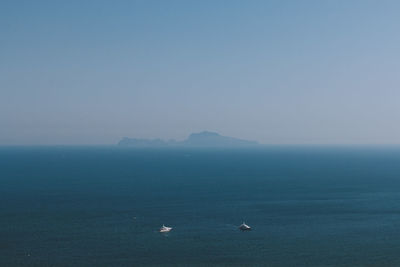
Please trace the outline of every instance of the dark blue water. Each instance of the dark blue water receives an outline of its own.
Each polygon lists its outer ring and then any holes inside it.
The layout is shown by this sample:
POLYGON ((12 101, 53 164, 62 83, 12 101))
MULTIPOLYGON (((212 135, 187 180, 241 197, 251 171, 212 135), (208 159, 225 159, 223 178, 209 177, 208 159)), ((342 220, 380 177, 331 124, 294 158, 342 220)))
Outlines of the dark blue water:
POLYGON ((134 150, 111 147, 4 147, 0 149, 0 266, 138 266, 142 265, 199 266, 366 266, 400 266, 400 147, 269 147, 251 150, 167 149, 134 150), (244 219, 254 230, 242 233, 236 229, 244 219), (156 231, 163 224, 175 227, 169 234, 161 234, 156 231))

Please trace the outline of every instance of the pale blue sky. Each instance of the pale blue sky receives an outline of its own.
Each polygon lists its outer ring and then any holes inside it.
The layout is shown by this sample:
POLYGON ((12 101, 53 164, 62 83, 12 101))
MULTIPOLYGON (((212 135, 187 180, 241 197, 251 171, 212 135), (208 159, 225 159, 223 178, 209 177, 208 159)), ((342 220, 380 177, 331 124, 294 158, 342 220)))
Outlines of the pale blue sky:
POLYGON ((354 143, 400 143, 400 1, 337 0, 295 1, 188 1, 4 1, 0 2, 0 144, 114 144, 123 136, 135 137, 184 139, 189 133, 204 130, 216 131, 222 134, 274 144, 311 143, 343 144, 354 143))

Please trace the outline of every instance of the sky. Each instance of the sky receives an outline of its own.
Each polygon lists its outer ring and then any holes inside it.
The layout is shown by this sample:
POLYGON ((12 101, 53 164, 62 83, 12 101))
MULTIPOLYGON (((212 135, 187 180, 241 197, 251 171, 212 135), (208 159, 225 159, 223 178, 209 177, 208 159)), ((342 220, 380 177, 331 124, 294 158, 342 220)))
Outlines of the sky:
POLYGON ((0 145, 113 144, 123 137, 185 139, 190 133, 207 130, 230 136, 258 141, 267 144, 400 144, 400 1, 378 0, 296 0, 258 1, 213 0, 73 1, 36 1, 2 0, 0 4, 0 145))

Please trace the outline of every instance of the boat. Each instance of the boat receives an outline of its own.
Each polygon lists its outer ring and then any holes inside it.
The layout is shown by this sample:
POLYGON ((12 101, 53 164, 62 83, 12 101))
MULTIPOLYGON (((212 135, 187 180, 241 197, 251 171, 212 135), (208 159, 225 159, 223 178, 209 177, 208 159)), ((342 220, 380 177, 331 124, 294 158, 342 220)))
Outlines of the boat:
POLYGON ((160 233, 164 233, 169 232, 172 230, 172 227, 168 227, 164 225, 162 225, 162 226, 159 230, 160 233))
POLYGON ((251 230, 251 227, 246 224, 245 223, 244 221, 239 227, 240 230, 244 231, 251 230))

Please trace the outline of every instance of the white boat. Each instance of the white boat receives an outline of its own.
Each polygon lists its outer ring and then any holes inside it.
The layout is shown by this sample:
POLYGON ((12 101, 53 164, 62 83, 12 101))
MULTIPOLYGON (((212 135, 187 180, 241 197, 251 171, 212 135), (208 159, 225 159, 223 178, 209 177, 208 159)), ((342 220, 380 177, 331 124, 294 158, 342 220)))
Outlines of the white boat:
POLYGON ((172 230, 172 227, 167 227, 164 225, 160 228, 159 232, 161 233, 165 233, 168 232, 172 230))
POLYGON ((245 223, 244 221, 239 227, 239 229, 243 231, 250 230, 251 230, 251 227, 246 224, 245 223))

